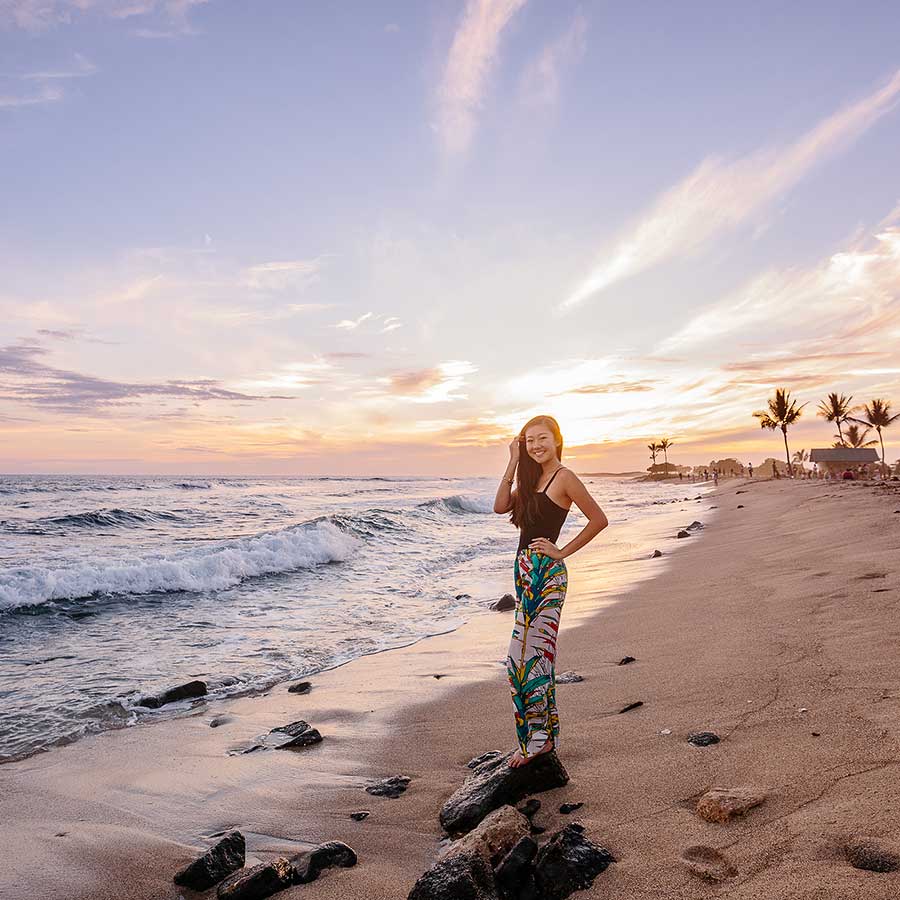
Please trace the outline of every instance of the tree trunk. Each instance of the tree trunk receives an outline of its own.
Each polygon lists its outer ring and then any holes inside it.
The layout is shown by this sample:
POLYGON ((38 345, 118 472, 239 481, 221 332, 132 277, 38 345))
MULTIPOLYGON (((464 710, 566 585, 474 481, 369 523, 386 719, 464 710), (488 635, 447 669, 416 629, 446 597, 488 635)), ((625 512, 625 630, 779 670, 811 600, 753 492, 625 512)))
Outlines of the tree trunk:
POLYGON ((667 450, 664 450, 665 468, 665 472, 667 478, 668 472, 667 450))
POLYGON ((882 478, 885 474, 885 453, 882 433, 880 425, 877 429, 881 446, 882 478))
POLYGON ((790 457, 787 438, 787 430, 786 426, 782 426, 786 453, 786 457, 788 468, 789 477, 793 477, 793 470, 791 462, 790 457))
POLYGON ((836 422, 837 420, 837 425, 839 433, 839 436, 842 446, 846 446, 846 442, 843 436, 841 426, 841 418, 837 416, 836 422))

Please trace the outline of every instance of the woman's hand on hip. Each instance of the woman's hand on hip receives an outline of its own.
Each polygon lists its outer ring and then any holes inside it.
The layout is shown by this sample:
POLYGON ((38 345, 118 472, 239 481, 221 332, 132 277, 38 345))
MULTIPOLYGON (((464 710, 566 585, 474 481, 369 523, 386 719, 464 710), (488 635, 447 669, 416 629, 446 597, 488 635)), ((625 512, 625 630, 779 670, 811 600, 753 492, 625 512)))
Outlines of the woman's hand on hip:
POLYGON ((561 550, 552 542, 545 538, 537 538, 529 544, 529 549, 535 550, 556 560, 562 560, 563 556, 561 550))

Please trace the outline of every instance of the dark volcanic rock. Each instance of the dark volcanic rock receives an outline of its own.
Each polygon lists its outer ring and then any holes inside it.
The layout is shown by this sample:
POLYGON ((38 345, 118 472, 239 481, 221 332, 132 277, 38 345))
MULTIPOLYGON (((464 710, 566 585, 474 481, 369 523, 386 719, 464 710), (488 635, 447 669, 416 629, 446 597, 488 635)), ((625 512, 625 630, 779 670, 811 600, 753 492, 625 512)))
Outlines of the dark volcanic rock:
POLYGON ((473 769, 479 765, 489 760, 494 759, 502 755, 502 751, 498 750, 491 750, 493 751, 488 751, 474 758, 467 763, 468 768, 473 769))
POLYGON ((281 726, 271 730, 269 734, 269 747, 274 745, 274 749, 294 749, 304 747, 321 742, 323 738, 316 728, 312 728, 306 721, 298 720, 285 726, 281 726))
POLYGON ((739 509, 744 508, 744 505, 742 504, 738 504, 736 508, 739 509))
POLYGON ((534 875, 531 864, 538 851, 538 846, 532 838, 526 836, 522 838, 518 842, 500 862, 494 870, 495 881, 501 895, 506 898, 519 898, 535 894, 534 875))
POLYGON ((292 684, 288 689, 288 693, 303 694, 309 693, 312 686, 309 681, 302 681, 292 684))
POLYGON ((682 529, 677 533, 676 537, 679 538, 687 538, 691 536, 690 532, 686 530, 682 529))
POLYGON ((233 872, 243 867, 245 862, 245 839, 239 831, 232 831, 204 854, 179 871, 173 878, 174 883, 198 891, 203 891, 217 883, 233 872))
POLYGON ((262 900, 290 886, 293 880, 294 870, 288 859, 281 857, 272 862, 240 870, 221 883, 217 890, 218 900, 262 900))
POLYGON ((626 705, 626 706, 619 710, 619 714, 630 711, 643 706, 643 701, 636 701, 626 705))
POLYGON ((499 900, 492 872, 487 862, 481 854, 476 852, 452 854, 440 861, 420 877, 408 895, 408 900, 499 900))
POLYGON ((687 739, 689 743, 699 747, 708 746, 720 742, 720 738, 716 733, 704 731, 702 732, 694 732, 690 733, 687 739))
POLYGON ((534 824, 531 824, 530 828, 531 834, 538 835, 542 834, 546 832, 546 827, 534 824))
POLYGON ((384 796, 393 799, 398 798, 407 788, 411 780, 408 776, 391 776, 365 788, 366 792, 375 796, 384 796))
POLYGON ((350 814, 350 818, 356 821, 362 821, 370 815, 370 811, 364 810, 366 811, 357 811, 350 814))
POLYGON ((505 611, 515 609, 516 601, 512 594, 507 593, 498 600, 491 604, 489 608, 496 611, 505 611))
POLYGON ((539 896, 545 900, 561 900, 577 890, 584 890, 591 886, 595 877, 605 870, 615 859, 608 850, 592 843, 584 835, 582 826, 572 823, 553 835, 539 852, 534 864, 536 884, 539 896))
POLYGON ((870 840, 863 840, 846 844, 845 851, 848 860, 854 868, 881 873, 897 871, 900 867, 900 855, 879 845, 875 842, 870 840))
POLYGON ((583 802, 575 802, 573 803, 565 803, 560 806, 559 811, 562 814, 569 814, 579 809, 584 805, 583 802))
POLYGON ((650 558, 658 558, 663 556, 663 554, 660 550, 656 549, 652 553, 650 558))
POLYGON ((207 686, 205 682, 197 680, 169 689, 159 695, 144 697, 135 704, 147 708, 155 709, 170 703, 185 699, 201 697, 207 694, 207 686))
POLYGON ((557 684, 567 684, 583 682, 584 681, 584 677, 574 672, 570 671, 571 672, 564 672, 557 676, 555 680, 557 684))
POLYGON ((699 530, 704 528, 703 523, 695 519, 688 527, 687 525, 687 530, 699 530))
POLYGON ((346 868, 355 866, 357 862, 357 855, 349 846, 339 841, 329 841, 301 854, 294 859, 294 884, 304 884, 314 881, 324 869, 336 866, 346 868))
POLYGON ((467 832, 476 826, 487 814, 505 804, 515 804, 529 794, 538 793, 565 785, 570 777, 553 750, 535 758, 527 765, 514 768, 507 765, 511 752, 477 766, 467 780, 445 803, 440 813, 440 824, 451 834, 467 832))
POLYGON ((541 801, 536 798, 530 798, 517 809, 528 818, 532 817, 541 809, 541 801))
POLYGON ((619 661, 617 665, 622 666, 629 664, 635 661, 635 658, 632 656, 626 655, 619 661))

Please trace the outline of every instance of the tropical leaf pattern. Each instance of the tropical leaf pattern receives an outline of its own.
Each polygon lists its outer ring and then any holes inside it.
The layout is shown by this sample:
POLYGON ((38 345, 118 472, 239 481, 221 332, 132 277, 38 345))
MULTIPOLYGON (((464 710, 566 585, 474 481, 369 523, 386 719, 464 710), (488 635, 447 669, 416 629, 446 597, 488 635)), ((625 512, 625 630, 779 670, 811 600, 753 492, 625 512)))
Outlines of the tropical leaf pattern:
POLYGON ((515 582, 517 601, 514 626, 508 652, 507 671, 514 706, 516 733, 522 755, 527 757, 539 751, 549 739, 558 746, 559 722, 555 689, 555 661, 558 629, 567 587, 567 570, 564 562, 525 547, 516 557, 515 582))

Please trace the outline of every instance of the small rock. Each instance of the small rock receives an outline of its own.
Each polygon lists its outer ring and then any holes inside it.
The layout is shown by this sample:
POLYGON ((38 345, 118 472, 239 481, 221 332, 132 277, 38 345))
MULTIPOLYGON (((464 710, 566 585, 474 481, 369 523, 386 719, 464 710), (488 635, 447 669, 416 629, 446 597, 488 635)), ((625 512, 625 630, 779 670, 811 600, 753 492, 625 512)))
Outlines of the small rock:
POLYGON ((739 494, 745 493, 748 491, 744 490, 738 490, 734 493, 739 494))
POLYGON ((357 855, 348 845, 339 841, 329 841, 299 855, 294 859, 294 884, 305 884, 314 881, 324 869, 336 866, 344 868, 355 866, 357 862, 357 855))
POLYGON ((538 835, 542 834, 546 832, 546 827, 538 825, 532 823, 530 826, 530 833, 533 835, 538 835))
POLYGON ((815 737, 819 737, 821 733, 813 731, 815 732, 811 732, 811 736, 815 737))
POLYGON ((699 747, 709 746, 720 742, 720 738, 715 732, 703 731, 701 732, 694 732, 690 733, 687 739, 689 743, 699 747))
POLYGON ((695 519, 688 527, 687 525, 687 530, 696 530, 703 529, 704 527, 703 523, 695 519))
POLYGON ((697 802, 696 809, 697 814, 706 821, 723 824, 735 816, 741 816, 745 814, 751 809, 763 803, 766 797, 764 793, 748 788, 721 789, 715 788, 709 790, 701 796, 697 802))
POLYGON ((293 880, 294 870, 288 858, 280 857, 273 862, 258 865, 251 868, 241 869, 221 883, 217 890, 218 900, 261 900, 290 886, 293 880))
POLYGON ((408 896, 408 900, 498 900, 493 873, 481 854, 474 852, 451 855, 439 861, 419 878, 408 896))
POLYGON ((507 593, 498 600, 491 604, 489 608, 496 611, 505 611, 515 609, 516 605, 516 600, 512 594, 507 593))
POLYGON ((720 882, 737 875, 738 871, 723 853, 715 848, 703 845, 696 845, 688 848, 683 852, 680 860, 688 869, 691 873, 705 880, 713 882, 720 882))
POLYGON ((655 549, 652 553, 650 557, 651 559, 656 558, 662 557, 663 553, 659 550, 655 549))
POLYGON ((444 855, 475 852, 480 853, 491 866, 495 865, 524 837, 528 835, 530 826, 528 818, 512 806, 507 805, 495 810, 487 816, 473 829, 446 849, 444 855))
POLYGON ((629 664, 635 661, 635 659, 633 656, 625 655, 616 665, 623 666, 629 664))
POLYGON ((479 765, 489 760, 495 759, 503 754, 503 752, 499 750, 491 750, 493 751, 488 751, 474 758, 467 763, 468 768, 473 769, 479 765))
POLYGON ((181 700, 200 697, 207 694, 207 686, 205 682, 196 680, 167 690, 161 694, 157 695, 144 697, 135 704, 145 708, 156 709, 167 704, 181 700))
POLYGON ((858 869, 881 873, 896 871, 900 868, 900 855, 870 840, 849 842, 844 849, 848 860, 853 867, 858 869))
POLYGON ((350 813, 350 818, 356 821, 362 821, 367 818, 370 814, 370 812, 366 810, 358 811, 350 813))
POLYGON ((518 809, 523 815, 530 819, 541 809, 541 801, 536 798, 530 798, 524 803, 518 809))
POLYGON ((298 749, 318 743, 324 739, 317 729, 313 728, 306 722, 301 719, 285 726, 281 726, 271 730, 269 734, 275 743, 274 749, 298 749))
POLYGON ((636 701, 626 705, 626 706, 619 710, 619 714, 621 714, 643 706, 643 701, 636 701))
POLYGON ((526 895, 526 891, 534 889, 534 874, 531 868, 531 863, 537 854, 539 845, 530 837, 526 836, 522 838, 506 855, 494 870, 495 882, 502 895, 510 897, 514 896, 519 897, 526 895))
POLYGON ((212 718, 209 723, 209 727, 216 728, 234 721, 233 717, 226 715, 219 715, 212 718))
POLYGON ((742 504, 740 504, 735 508, 739 509, 744 508, 744 505, 742 504))
POLYGON ((677 533, 676 537, 679 538, 687 538, 691 536, 689 532, 686 530, 682 529, 677 533))
POLYGON ((476 826, 488 813, 506 804, 514 804, 530 794, 538 793, 565 785, 570 778, 554 750, 535 757, 528 765, 514 768, 507 765, 512 751, 476 767, 466 781, 445 803, 440 812, 440 824, 450 834, 467 832, 476 826))
POLYGON ((572 671, 564 672, 557 676, 555 680, 557 684, 567 684, 583 682, 584 681, 584 677, 572 671))
POLYGON ((239 831, 232 831, 200 857, 181 869, 172 879, 175 884, 197 891, 204 891, 235 871, 243 867, 245 862, 245 839, 239 831))
POLYGON ((608 850, 594 844, 584 837, 582 826, 572 823, 553 835, 539 852, 534 864, 535 881, 539 896, 545 900, 561 900, 576 890, 584 890, 591 887, 596 876, 605 870, 615 859, 608 850))
POLYGON ((467 593, 461 593, 456 595, 455 595, 454 599, 456 600, 469 599, 471 595, 467 593))
POLYGON ((300 681, 291 685, 288 689, 288 693, 301 694, 306 694, 310 692, 312 686, 309 681, 300 681))
POLYGON ((405 792, 411 780, 408 776, 391 776, 365 788, 366 792, 375 796, 382 796, 395 799, 405 792))
POLYGON ((672 734, 672 730, 667 728, 665 729, 660 730, 659 734, 662 735, 670 735, 672 734))
POLYGON ((583 802, 576 802, 572 803, 564 803, 560 806, 559 811, 562 814, 569 814, 583 807, 583 802))

